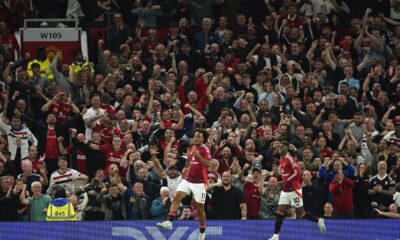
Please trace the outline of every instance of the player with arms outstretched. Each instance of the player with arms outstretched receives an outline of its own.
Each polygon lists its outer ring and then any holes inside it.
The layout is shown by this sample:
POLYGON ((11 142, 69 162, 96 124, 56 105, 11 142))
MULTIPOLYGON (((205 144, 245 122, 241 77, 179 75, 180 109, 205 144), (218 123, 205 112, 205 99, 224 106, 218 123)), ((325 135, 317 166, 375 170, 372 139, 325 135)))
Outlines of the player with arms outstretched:
POLYGON ((188 174, 185 179, 178 185, 177 194, 174 198, 170 208, 167 221, 157 224, 157 226, 170 230, 172 229, 172 222, 176 215, 179 205, 184 198, 192 193, 196 204, 197 211, 199 215, 199 240, 205 240, 205 225, 206 217, 204 209, 204 205, 206 197, 206 185, 208 181, 208 177, 207 170, 211 160, 211 156, 209 148, 204 145, 208 137, 208 135, 206 131, 202 129, 194 129, 193 145, 190 149, 188 158, 189 164, 188 174))
POLYGON ((326 228, 324 223, 324 219, 320 218, 319 219, 310 213, 304 211, 303 206, 302 191, 301 186, 302 176, 300 167, 297 165, 296 160, 288 151, 289 145, 287 141, 282 141, 279 148, 279 152, 281 156, 280 163, 280 170, 282 174, 283 185, 278 205, 278 209, 276 213, 275 226, 275 231, 273 236, 268 240, 279 240, 279 234, 284 218, 285 213, 288 207, 293 206, 295 207, 297 216, 303 219, 306 219, 317 223, 322 233, 326 232, 326 228))

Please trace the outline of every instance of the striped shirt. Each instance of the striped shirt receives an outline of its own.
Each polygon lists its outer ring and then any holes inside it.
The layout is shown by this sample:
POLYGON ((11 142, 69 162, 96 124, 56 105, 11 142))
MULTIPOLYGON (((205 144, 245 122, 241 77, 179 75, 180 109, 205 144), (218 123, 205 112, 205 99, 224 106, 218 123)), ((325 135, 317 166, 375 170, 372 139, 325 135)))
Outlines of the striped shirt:
POLYGON ((74 182, 81 174, 81 173, 73 169, 67 168, 65 172, 66 173, 60 173, 59 170, 54 171, 51 175, 50 178, 49 189, 53 188, 58 185, 62 186, 69 190, 74 190, 75 187, 74 182))
POLYGON ((24 159, 28 157, 29 145, 31 142, 34 146, 38 146, 38 142, 34 135, 32 133, 27 127, 23 126, 19 130, 15 129, 12 129, 11 125, 6 125, 8 124, 4 123, 0 115, 0 128, 5 132, 7 136, 8 148, 11 154, 11 159, 14 161, 17 150, 17 139, 18 137, 21 141, 21 159, 24 159))

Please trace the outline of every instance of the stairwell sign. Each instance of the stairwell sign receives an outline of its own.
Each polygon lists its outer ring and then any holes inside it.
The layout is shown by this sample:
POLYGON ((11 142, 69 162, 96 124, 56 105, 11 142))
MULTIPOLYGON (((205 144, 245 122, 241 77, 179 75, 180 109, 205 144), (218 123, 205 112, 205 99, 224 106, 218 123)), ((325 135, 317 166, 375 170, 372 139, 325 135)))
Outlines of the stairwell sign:
POLYGON ((22 48, 24 52, 29 52, 31 56, 36 57, 36 49, 40 46, 46 47, 47 52, 52 51, 61 51, 63 58, 63 62, 71 62, 73 49, 80 49, 81 46, 80 29, 74 28, 28 28, 24 29, 21 29, 21 38, 22 48))

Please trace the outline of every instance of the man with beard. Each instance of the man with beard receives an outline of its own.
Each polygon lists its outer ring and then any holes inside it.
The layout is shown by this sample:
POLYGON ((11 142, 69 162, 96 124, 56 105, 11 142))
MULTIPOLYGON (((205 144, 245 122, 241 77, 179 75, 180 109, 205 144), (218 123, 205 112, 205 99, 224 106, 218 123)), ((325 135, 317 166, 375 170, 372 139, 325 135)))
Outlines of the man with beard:
POLYGON ((85 68, 89 68, 89 69, 92 74, 94 73, 94 69, 93 68, 89 62, 84 60, 82 50, 80 49, 74 49, 73 52, 73 61, 70 66, 69 69, 70 69, 69 72, 70 76, 72 73, 72 71, 76 71, 74 72, 77 73, 85 68))
POLYGON ((118 191, 118 188, 116 184, 110 183, 107 188, 103 188, 98 197, 97 196, 98 201, 102 203, 102 208, 105 214, 105 219, 103 220, 123 220, 125 219, 124 214, 125 216, 125 207, 123 203, 123 194, 118 191))
POLYGON ((226 146, 222 148, 222 151, 216 151, 219 153, 217 157, 215 153, 213 156, 214 158, 215 156, 219 163, 218 173, 220 174, 223 174, 224 172, 229 170, 233 162, 233 158, 231 148, 227 146, 226 146))
POLYGON ((212 211, 215 219, 247 219, 247 209, 243 194, 238 188, 232 185, 232 177, 230 171, 225 171, 222 175, 222 181, 219 183, 213 184, 207 187, 207 191, 211 191, 213 188, 212 201, 212 211))
POLYGON ((364 136, 364 129, 362 125, 364 120, 363 119, 363 115, 359 112, 358 112, 354 114, 354 122, 349 125, 347 129, 347 130, 352 132, 352 134, 357 141, 357 145, 360 146, 362 145, 362 141, 364 136))
POLYGON ((358 109, 357 108, 352 101, 349 101, 349 100, 346 96, 341 94, 336 98, 336 103, 335 108, 337 112, 340 119, 349 119, 353 118, 358 109))
POLYGON ((165 177, 163 178, 163 182, 162 186, 167 186, 169 189, 170 187, 170 196, 173 197, 175 196, 177 192, 177 188, 183 178, 176 165, 174 164, 168 167, 166 171, 165 177))
POLYGON ((74 120, 73 118, 61 125, 58 124, 56 115, 54 113, 50 113, 47 117, 46 122, 48 124, 41 124, 32 119, 25 115, 21 116, 23 120, 29 123, 29 125, 34 126, 34 133, 38 140, 38 150, 39 154, 45 154, 46 158, 45 159, 46 166, 50 174, 55 171, 58 167, 57 166, 57 160, 60 155, 59 146, 57 139, 58 137, 63 135, 67 128, 71 125, 74 120))
POLYGON ((279 184, 278 186, 278 179, 275 177, 271 176, 268 181, 268 186, 264 188, 261 197, 261 201, 259 213, 261 219, 273 219, 278 206, 279 199, 281 192, 281 188, 279 184))

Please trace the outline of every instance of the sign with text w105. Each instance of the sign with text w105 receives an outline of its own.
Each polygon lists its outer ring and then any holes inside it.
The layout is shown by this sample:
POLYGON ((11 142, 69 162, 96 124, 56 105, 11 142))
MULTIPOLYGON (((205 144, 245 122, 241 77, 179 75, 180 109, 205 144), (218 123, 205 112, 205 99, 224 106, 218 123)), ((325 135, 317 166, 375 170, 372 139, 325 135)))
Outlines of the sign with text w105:
POLYGON ((27 42, 71 42, 78 41, 79 39, 79 30, 78 30, 74 28, 30 28, 22 30, 24 31, 24 41, 27 42))
MULTIPOLYGON (((156 221, 145 221, 133 220, 131 221, 108 221, 86 222, 16 222, 12 223, 0 222, 0 240, 54 240, 52 239, 97 240, 109 239, 116 240, 197 240, 198 228, 198 221, 175 221, 173 230, 160 229, 156 227, 156 221)), ((329 220, 325 221, 327 228, 326 234, 321 234, 316 224, 303 220, 286 220, 283 225, 280 237, 281 240, 298 239, 305 239, 312 240, 323 239, 340 240, 344 239, 359 240, 400 240, 400 220, 329 220)), ((223 221, 212 220, 207 221, 206 240, 258 240, 267 239, 273 234, 274 220, 260 221, 255 220, 249 221, 223 221)))

